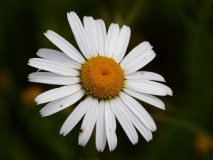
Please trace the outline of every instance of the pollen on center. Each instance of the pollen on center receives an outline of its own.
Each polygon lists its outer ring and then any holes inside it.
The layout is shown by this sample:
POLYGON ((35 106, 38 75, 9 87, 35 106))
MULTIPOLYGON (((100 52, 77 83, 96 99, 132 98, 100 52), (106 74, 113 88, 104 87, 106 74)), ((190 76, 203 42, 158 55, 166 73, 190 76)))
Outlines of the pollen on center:
POLYGON ((105 99, 112 98, 118 95, 118 94, 121 90, 124 84, 124 72, 118 63, 116 62, 111 58, 109 58, 101 56, 100 56, 95 57, 90 59, 82 65, 81 73, 80 75, 83 86, 87 92, 87 95, 90 94, 100 99, 105 99))

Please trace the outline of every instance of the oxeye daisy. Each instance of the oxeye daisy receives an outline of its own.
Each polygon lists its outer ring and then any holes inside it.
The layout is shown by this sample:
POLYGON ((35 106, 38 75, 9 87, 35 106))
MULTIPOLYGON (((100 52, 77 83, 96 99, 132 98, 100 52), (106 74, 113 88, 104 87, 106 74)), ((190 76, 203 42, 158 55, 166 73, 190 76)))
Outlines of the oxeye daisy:
POLYGON ((160 75, 152 72, 142 71, 137 71, 153 60, 156 55, 149 42, 143 42, 133 49, 125 56, 130 37, 130 28, 124 25, 120 30, 118 24, 111 24, 107 33, 105 25, 102 19, 95 20, 91 17, 84 17, 82 24, 78 16, 73 11, 67 14, 69 23, 81 53, 70 43, 53 31, 47 31, 44 35, 63 52, 50 49, 41 49, 36 53, 40 58, 31 58, 27 64, 40 70, 37 72, 31 73, 28 78, 30 82, 44 83, 58 85, 62 85, 62 87, 46 91, 35 98, 36 104, 48 103, 40 111, 42 117, 51 115, 72 105, 78 101, 81 100, 77 106, 68 117, 61 128, 60 133, 64 136, 68 134, 83 117, 78 139, 79 145, 85 146, 89 139, 96 124, 96 147, 98 151, 103 151, 107 141, 110 151, 114 150, 117 144, 116 127, 116 117, 126 134, 132 143, 136 144, 138 141, 137 129, 148 142, 152 139, 152 132, 156 130, 156 125, 151 116, 136 99, 140 100, 162 109, 166 109, 164 103, 154 95, 162 96, 167 95, 172 95, 172 91, 169 87, 155 81, 164 82, 164 78, 160 75), (48 72, 40 71, 41 69, 48 72))

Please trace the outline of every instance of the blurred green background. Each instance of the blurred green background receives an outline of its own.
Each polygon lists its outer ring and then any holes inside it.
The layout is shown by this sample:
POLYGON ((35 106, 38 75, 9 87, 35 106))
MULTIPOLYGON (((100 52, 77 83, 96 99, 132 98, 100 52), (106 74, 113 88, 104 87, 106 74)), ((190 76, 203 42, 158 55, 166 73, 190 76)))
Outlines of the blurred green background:
POLYGON ((69 160, 73 159, 84 160, 127 160, 131 159, 138 160, 186 160, 213 159, 213 127, 212 123, 213 101, 213 0, 207 0, 130 0, 86 0, 57 0, 38 0, 34 1, 22 0, 0 0, 0 125, 0 160, 18 160, 59 159, 69 160), (174 97, 159 97, 166 103, 166 112, 141 102, 153 117, 158 127, 157 131, 153 133, 153 140, 147 143, 140 134, 138 144, 132 145, 119 123, 117 128, 118 144, 116 150, 110 153, 107 145, 103 153, 97 152, 95 145, 95 133, 90 139, 88 144, 84 147, 78 146, 78 134, 81 122, 65 137, 59 135, 60 128, 67 117, 71 112, 74 106, 48 117, 40 118, 39 111, 44 105, 36 106, 34 99, 37 95, 56 86, 32 83, 27 80, 27 75, 37 70, 27 65, 28 59, 36 57, 36 53, 39 48, 49 48, 58 49, 42 34, 49 29, 55 31, 77 47, 66 16, 68 11, 75 11, 82 20, 83 16, 92 16, 96 19, 103 19, 108 27, 112 23, 119 23, 120 27, 125 24, 131 27, 131 37, 128 51, 143 41, 149 41, 157 55, 155 59, 143 69, 161 74, 165 77, 167 85, 173 89, 174 97))

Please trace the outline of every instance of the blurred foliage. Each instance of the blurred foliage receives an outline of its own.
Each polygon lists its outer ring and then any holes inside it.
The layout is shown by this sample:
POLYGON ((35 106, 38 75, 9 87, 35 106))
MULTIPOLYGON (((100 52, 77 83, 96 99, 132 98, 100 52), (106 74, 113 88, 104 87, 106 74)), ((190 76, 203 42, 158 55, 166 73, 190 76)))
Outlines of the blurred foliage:
POLYGON ((68 159, 89 160, 122 159, 165 160, 213 159, 212 141, 213 83, 213 0, 208 0, 140 0, 107 0, 84 0, 80 1, 72 0, 64 0, 60 1, 44 0, 31 1, 23 0, 0 0, 0 115, 0 159, 7 160, 68 159), (78 134, 80 123, 65 137, 59 135, 60 128, 68 115, 72 111, 72 107, 46 118, 41 118, 38 112, 43 105, 36 106, 33 100, 38 94, 56 86, 28 83, 27 78, 28 74, 36 70, 31 67, 27 66, 28 59, 36 56, 35 54, 39 48, 49 48, 58 49, 41 34, 50 29, 58 33, 77 47, 66 17, 67 11, 75 11, 81 19, 86 15, 92 16, 96 19, 102 18, 108 27, 110 23, 119 23, 120 27, 125 24, 131 27, 131 37, 128 52, 142 41, 149 41, 154 47, 157 57, 143 69, 159 73, 165 77, 168 86, 172 88, 174 93, 174 97, 160 97, 166 103, 166 111, 162 111, 146 104, 142 103, 156 121, 158 129, 153 135, 153 140, 148 143, 140 135, 138 144, 133 146, 120 126, 117 127, 118 145, 114 152, 109 153, 108 145, 103 153, 96 152, 94 133, 85 147, 78 146, 78 134))

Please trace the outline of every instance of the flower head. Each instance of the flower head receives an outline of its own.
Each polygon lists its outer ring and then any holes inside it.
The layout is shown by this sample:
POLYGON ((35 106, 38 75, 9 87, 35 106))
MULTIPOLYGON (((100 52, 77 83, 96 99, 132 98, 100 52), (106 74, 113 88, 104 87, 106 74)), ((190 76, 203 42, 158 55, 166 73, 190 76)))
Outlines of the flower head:
POLYGON ((84 17, 83 26, 78 16, 73 11, 67 14, 73 34, 81 52, 81 54, 76 48, 63 38, 53 31, 48 31, 44 34, 49 40, 59 48, 62 52, 50 49, 41 49, 36 53, 40 58, 34 58, 30 59, 28 65, 49 72, 34 72, 29 75, 29 81, 33 82, 59 85, 63 85, 62 87, 50 90, 41 94, 34 100, 39 104, 50 102, 46 106, 42 108, 40 112, 42 116, 48 116, 66 108, 82 99, 82 100, 65 121, 59 133, 66 136, 84 116, 80 130, 79 137, 79 144, 83 146, 87 143, 92 133, 94 127, 96 124, 96 146, 98 151, 103 151, 107 141, 109 146, 110 151, 114 150, 117 144, 116 127, 116 117, 130 140, 135 145, 138 141, 138 136, 136 128, 148 142, 152 139, 152 132, 156 130, 156 125, 151 116, 135 98, 165 110, 164 102, 152 95, 172 95, 172 91, 169 87, 154 81, 159 81, 164 82, 164 78, 160 75, 152 72, 137 71, 154 59, 155 55, 151 45, 147 42, 143 42, 137 46, 124 57, 130 38, 130 28, 124 25, 120 30, 118 24, 111 24, 107 32, 103 20, 95 20, 91 17, 84 17))

